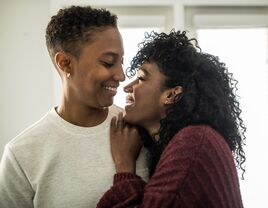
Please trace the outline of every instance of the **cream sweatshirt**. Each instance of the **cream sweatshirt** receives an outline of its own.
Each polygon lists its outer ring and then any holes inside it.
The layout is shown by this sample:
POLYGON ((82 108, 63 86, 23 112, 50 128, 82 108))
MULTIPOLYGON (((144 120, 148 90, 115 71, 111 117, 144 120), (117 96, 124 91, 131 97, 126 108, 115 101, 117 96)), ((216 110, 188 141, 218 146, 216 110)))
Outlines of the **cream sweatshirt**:
MULTIPOLYGON (((8 143, 5 148, 0 165, 0 208, 89 208, 95 207, 98 201, 104 193, 113 183, 113 176, 115 172, 110 150, 109 130, 111 118, 119 113, 121 109, 115 106, 111 106, 106 120, 101 124, 97 126, 88 128, 76 126, 62 119, 56 112, 54 108, 51 110, 41 119, 8 143)), ((145 151, 143 148, 137 163, 137 174, 143 177, 144 180, 148 180, 148 171, 146 161, 145 151)))

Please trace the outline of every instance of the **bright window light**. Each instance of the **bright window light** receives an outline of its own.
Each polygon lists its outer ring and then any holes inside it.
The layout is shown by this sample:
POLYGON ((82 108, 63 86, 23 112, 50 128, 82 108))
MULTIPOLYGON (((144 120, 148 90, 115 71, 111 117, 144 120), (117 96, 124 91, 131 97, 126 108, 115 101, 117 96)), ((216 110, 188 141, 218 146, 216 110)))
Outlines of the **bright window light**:
POLYGON ((245 149, 246 157, 246 169, 245 180, 240 181, 242 195, 245 208, 257 207, 262 208, 268 207, 267 197, 268 193, 267 189, 268 183, 266 179, 268 174, 268 158, 267 154, 268 140, 268 133, 267 129, 268 121, 268 68, 267 61, 268 55, 267 51, 268 47, 268 33, 266 28, 253 28, 251 29, 201 29, 197 30, 198 40, 199 44, 203 51, 218 56, 222 62, 224 62, 234 76, 238 81, 238 95, 241 97, 240 100, 242 111, 242 118, 247 128, 246 136, 247 138, 245 149))

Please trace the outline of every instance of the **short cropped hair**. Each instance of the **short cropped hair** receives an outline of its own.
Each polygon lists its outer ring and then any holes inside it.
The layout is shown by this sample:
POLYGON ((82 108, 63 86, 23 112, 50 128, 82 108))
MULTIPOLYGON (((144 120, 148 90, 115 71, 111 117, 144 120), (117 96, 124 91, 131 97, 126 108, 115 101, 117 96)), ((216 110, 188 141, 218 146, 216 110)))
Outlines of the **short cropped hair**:
POLYGON ((56 15, 52 16, 50 21, 47 26, 46 31, 46 43, 49 54, 54 64, 54 57, 57 52, 62 51, 67 52, 79 58, 80 53, 81 45, 87 42, 92 41, 92 34, 96 31, 101 31, 107 27, 117 27, 117 16, 104 9, 95 9, 89 6, 82 7, 80 6, 73 6, 62 9, 60 9, 56 15))

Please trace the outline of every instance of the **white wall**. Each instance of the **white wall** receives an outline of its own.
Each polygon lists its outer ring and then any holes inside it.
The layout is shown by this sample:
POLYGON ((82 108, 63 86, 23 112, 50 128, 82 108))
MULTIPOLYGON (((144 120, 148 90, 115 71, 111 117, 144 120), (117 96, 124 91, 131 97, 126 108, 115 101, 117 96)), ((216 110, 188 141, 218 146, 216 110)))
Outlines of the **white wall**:
POLYGON ((4 144, 33 122, 40 118, 52 105, 54 101, 53 98, 52 68, 45 46, 45 28, 50 16, 49 6, 49 2, 45 0, 0 0, 0 159, 4 148, 4 144))
MULTIPOLYGON (((141 6, 164 6, 170 8, 173 25, 176 29, 185 29, 186 25, 185 18, 185 7, 191 6, 268 6, 268 0, 0 0, 0 159, 5 144, 20 132, 26 127, 36 121, 56 103, 59 92, 55 90, 55 82, 61 81, 54 76, 55 70, 49 58, 45 45, 45 29, 51 15, 63 6, 74 4, 78 5, 83 4, 88 4, 97 7, 109 7, 118 6, 122 7, 141 6)), ((251 180, 254 182, 255 178, 259 176, 258 171, 263 172, 262 167, 266 165, 262 157, 255 163, 259 163, 260 169, 254 171, 254 177, 250 178, 246 176, 246 180, 241 183, 248 185, 247 181, 251 180)), ((258 204, 258 199, 254 199, 251 204, 256 204, 256 207, 268 207, 264 204, 258 204)), ((256 186, 249 187, 257 195, 259 190, 256 186)), ((267 181, 264 176, 263 186, 267 186, 267 181)), ((251 208, 249 204, 245 204, 245 208, 251 208)))

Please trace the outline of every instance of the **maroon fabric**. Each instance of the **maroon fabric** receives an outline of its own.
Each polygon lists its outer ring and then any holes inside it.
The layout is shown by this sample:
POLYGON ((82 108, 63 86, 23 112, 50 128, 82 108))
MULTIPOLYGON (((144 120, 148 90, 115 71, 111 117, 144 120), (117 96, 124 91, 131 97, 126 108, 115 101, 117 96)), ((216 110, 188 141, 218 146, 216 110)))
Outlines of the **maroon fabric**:
POLYGON ((214 208, 239 208, 243 207, 239 186, 239 181, 231 150, 223 138, 214 130, 208 126, 202 125, 197 126, 189 126, 179 131, 172 139, 164 151, 157 166, 156 171, 147 184, 137 175, 129 173, 119 173, 114 175, 114 184, 104 195, 99 202, 96 208, 125 208, 129 207, 142 208, 214 208))

